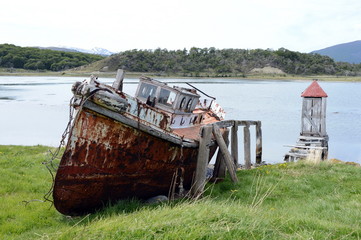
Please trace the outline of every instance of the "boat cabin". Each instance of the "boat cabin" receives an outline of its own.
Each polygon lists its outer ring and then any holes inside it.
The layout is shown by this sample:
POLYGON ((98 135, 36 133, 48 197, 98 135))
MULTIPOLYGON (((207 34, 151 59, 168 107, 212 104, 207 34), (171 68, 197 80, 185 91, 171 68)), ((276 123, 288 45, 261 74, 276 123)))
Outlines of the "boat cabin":
POLYGON ((136 93, 136 98, 150 106, 155 107, 168 112, 178 114, 184 115, 188 115, 192 113, 199 101, 200 96, 196 92, 195 90, 191 89, 176 87, 171 87, 166 84, 150 78, 145 77, 141 77, 136 93))

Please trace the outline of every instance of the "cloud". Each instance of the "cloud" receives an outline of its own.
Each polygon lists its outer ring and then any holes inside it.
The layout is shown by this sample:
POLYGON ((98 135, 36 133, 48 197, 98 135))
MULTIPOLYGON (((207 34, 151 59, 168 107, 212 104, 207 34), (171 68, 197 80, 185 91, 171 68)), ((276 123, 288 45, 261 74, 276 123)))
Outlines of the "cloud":
POLYGON ((23 45, 42 45, 53 46, 57 44, 86 48, 97 46, 107 48, 112 51, 120 51, 130 49, 153 49, 158 47, 172 49, 180 49, 194 47, 239 48, 271 48, 275 49, 283 47, 293 50, 306 52, 343 42, 361 39, 359 15, 361 8, 361 0, 345 0, 341 2, 305 0, 301 1, 277 0, 272 1, 264 0, 196 0, 155 0, 151 1, 145 0, 124 1, 106 0, 101 1, 65 0, 55 3, 42 0, 26 1, 22 0, 17 4, 7 1, 2 4, 2 13, 0 17, 0 26, 2 30, 0 42, 6 41, 23 45))

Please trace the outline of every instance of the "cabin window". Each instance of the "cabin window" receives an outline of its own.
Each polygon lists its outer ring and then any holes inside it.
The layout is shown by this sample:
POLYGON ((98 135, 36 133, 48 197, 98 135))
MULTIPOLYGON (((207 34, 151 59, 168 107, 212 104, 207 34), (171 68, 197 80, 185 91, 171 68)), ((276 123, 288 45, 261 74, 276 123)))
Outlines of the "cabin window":
POLYGON ((185 107, 186 101, 186 97, 183 97, 180 103, 179 108, 179 109, 183 109, 185 107))
POLYGON ((139 95, 141 97, 146 98, 151 97, 151 98, 155 97, 156 92, 157 88, 157 87, 150 84, 144 83, 143 82, 140 88, 138 96, 139 95))
POLYGON ((158 102, 166 105, 172 106, 175 99, 176 95, 175 93, 166 89, 161 89, 159 96, 158 102))
POLYGON ((187 103, 186 110, 189 111, 190 111, 192 106, 193 100, 194 99, 190 98, 187 103))

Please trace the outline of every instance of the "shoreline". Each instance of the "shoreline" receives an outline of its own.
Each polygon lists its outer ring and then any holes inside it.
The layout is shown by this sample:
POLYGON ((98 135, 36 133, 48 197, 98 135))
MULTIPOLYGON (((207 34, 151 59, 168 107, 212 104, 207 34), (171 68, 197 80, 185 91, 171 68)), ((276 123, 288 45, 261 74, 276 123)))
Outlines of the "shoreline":
MULTIPOLYGON (((277 74, 249 74, 245 76, 227 76, 229 75, 219 76, 216 75, 212 76, 183 76, 175 74, 167 74, 140 72, 126 72, 126 76, 131 79, 138 78, 143 75, 158 79, 164 79, 168 78, 179 79, 224 79, 247 80, 264 80, 287 81, 307 81, 316 79, 320 81, 337 82, 361 82, 361 76, 344 76, 322 75, 315 75, 305 76, 299 75, 277 74)), ((84 72, 70 71, 56 72, 46 71, 42 72, 38 71, 29 71, 19 70, 5 71, 4 69, 0 69, 0 76, 47 76, 70 77, 87 77, 93 74, 104 78, 115 78, 117 72, 102 72, 98 71, 92 72, 84 72)))

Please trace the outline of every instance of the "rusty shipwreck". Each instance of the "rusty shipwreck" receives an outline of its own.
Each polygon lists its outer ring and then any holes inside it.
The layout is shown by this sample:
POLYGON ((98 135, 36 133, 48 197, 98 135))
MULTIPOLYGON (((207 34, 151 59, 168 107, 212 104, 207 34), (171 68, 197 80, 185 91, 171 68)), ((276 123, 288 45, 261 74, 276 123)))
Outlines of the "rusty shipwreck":
POLYGON ((200 99, 200 95, 195 88, 172 87, 165 83, 146 77, 141 77, 135 95, 131 96, 122 91, 124 73, 118 71, 117 77, 112 86, 101 83, 93 76, 88 80, 75 83, 72 88, 74 99, 71 107, 75 109, 75 116, 71 125, 65 150, 60 162, 55 178, 53 192, 54 205, 59 212, 68 215, 79 215, 94 211, 102 207, 109 202, 114 202, 120 199, 130 198, 134 197, 144 199, 158 195, 168 195, 171 189, 188 190, 192 187, 192 180, 196 169, 199 140, 199 130, 203 125, 220 121, 224 118, 224 110, 211 98, 200 99))

